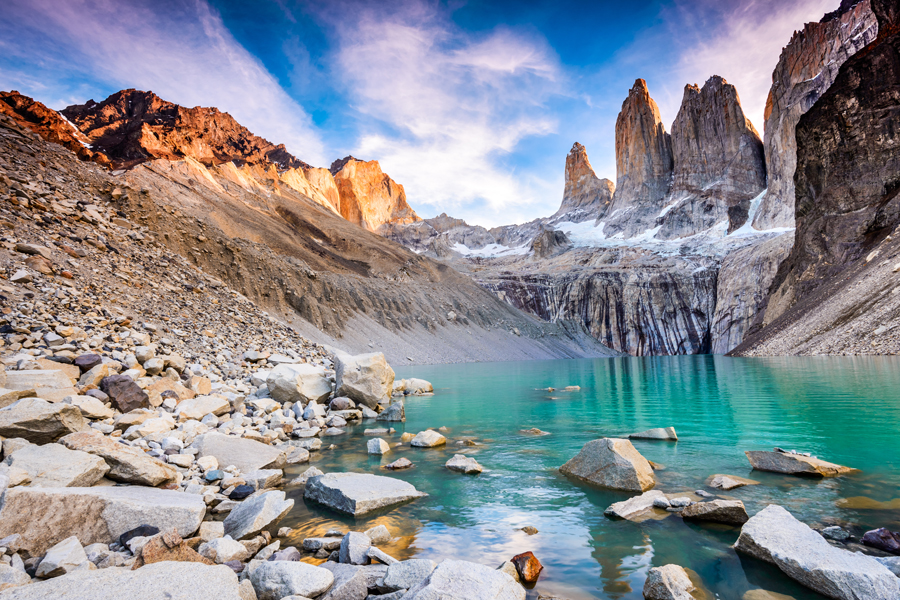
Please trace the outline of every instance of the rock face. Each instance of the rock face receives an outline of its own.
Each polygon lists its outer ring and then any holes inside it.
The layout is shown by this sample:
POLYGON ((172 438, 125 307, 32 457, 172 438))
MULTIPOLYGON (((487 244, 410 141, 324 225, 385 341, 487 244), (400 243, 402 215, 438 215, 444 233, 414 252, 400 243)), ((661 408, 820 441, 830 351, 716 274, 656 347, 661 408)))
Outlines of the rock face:
POLYGON ((382 171, 378 161, 362 161, 350 156, 332 163, 331 169, 340 197, 340 214, 349 221, 374 232, 378 231, 382 224, 405 224, 417 222, 421 220, 407 203, 405 192, 402 185, 398 184, 382 171))
POLYGON ((655 486, 655 480, 650 464, 634 447, 629 440, 612 438, 603 438, 586 443, 578 455, 559 468, 561 472, 592 484, 613 489, 643 492, 655 486))
POLYGON ((616 153, 617 179, 614 196, 605 220, 606 224, 604 232, 610 234, 622 232, 627 238, 652 227, 656 215, 663 207, 663 202, 671 187, 674 163, 673 159, 671 137, 665 130, 658 107, 650 95, 645 80, 637 79, 624 102, 616 123, 616 153))
POLYGON ((18 487, 7 490, 0 513, 0 538, 17 533, 23 536, 23 547, 33 555, 40 555, 48 548, 68 537, 75 536, 85 545, 93 543, 111 543, 118 540, 120 535, 141 525, 152 525, 162 530, 174 527, 182 537, 188 537, 198 529, 207 509, 202 496, 152 488, 127 486, 123 487, 63 488, 40 488, 18 487))
POLYGON ((773 81, 766 104, 765 121, 766 168, 768 175, 768 188, 752 224, 758 229, 794 226, 795 189, 794 176, 797 163, 795 129, 800 119, 833 83, 842 64, 876 38, 878 26, 868 0, 856 1, 845 1, 839 10, 829 14, 820 22, 806 24, 803 29, 795 33, 790 42, 783 50, 772 77, 773 81))
POLYGON ((572 242, 568 238, 565 233, 551 228, 542 226, 539 232, 534 238, 531 243, 530 249, 535 259, 546 258, 563 252, 572 246, 572 242))
POLYGON ((718 76, 713 76, 700 88, 696 85, 686 85, 682 104, 672 127, 671 139, 674 164, 673 185, 668 203, 675 205, 661 218, 662 226, 656 237, 665 239, 683 237, 709 228, 727 218, 729 233, 746 222, 751 201, 767 187, 763 144, 753 126, 743 113, 736 88, 718 76))
POLYGON ((854 469, 815 458, 798 454, 779 451, 749 451, 745 452, 753 468, 762 471, 767 471, 793 475, 813 477, 833 477, 843 475, 854 471, 854 469))
POLYGON ((395 506, 427 495, 406 482, 388 477, 354 473, 333 473, 314 477, 307 481, 304 495, 306 499, 317 502, 337 511, 354 516, 360 516, 373 511, 395 506))
POLYGON ((470 600, 476 598, 480 600, 525 600, 526 594, 525 589, 506 573, 479 564, 455 560, 445 560, 425 579, 410 589, 403 598, 407 600, 429 600, 439 598, 443 600, 470 600))
POLYGON ((843 600, 887 600, 900 597, 900 579, 884 566, 870 557, 831 546, 823 537, 807 526, 794 518, 786 509, 776 505, 770 505, 751 518, 742 528, 740 536, 734 546, 736 551, 773 564, 794 580, 828 597, 843 600))
POLYGON ((589 161, 586 149, 582 144, 575 142, 566 159, 565 172, 565 184, 561 206, 557 212, 551 217, 551 221, 556 220, 563 220, 578 223, 590 220, 596 220, 604 217, 612 201, 615 190, 615 185, 611 180, 598 178, 589 161))

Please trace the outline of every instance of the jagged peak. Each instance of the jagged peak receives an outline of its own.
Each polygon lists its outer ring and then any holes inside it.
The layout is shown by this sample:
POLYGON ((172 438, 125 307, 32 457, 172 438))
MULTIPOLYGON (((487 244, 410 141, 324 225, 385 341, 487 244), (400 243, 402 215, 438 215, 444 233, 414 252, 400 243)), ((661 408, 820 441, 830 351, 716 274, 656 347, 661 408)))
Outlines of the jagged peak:
POLYGON ((362 163, 369 162, 375 162, 377 165, 377 161, 367 161, 359 159, 351 155, 347 155, 345 158, 334 160, 329 169, 333 175, 335 175, 342 170, 344 166, 351 162, 358 162, 362 163))
POLYGON ((577 154, 586 153, 586 149, 583 145, 576 141, 573 145, 568 155, 573 155, 577 154))

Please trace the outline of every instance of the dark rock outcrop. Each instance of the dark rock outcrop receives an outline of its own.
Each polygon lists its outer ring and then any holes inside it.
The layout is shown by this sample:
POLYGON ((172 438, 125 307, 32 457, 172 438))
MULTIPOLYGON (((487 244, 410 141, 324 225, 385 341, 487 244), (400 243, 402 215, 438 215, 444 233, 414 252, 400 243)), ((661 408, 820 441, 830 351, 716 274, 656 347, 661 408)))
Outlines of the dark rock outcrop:
POLYGON ((662 227, 656 236, 663 239, 682 237, 708 229, 718 222, 728 219, 730 233, 746 222, 751 200, 767 188, 763 145, 756 130, 743 113, 736 88, 718 76, 713 76, 700 88, 696 85, 686 85, 681 107, 674 122, 671 135, 674 170, 672 190, 667 203, 675 205, 660 219, 662 227))
POLYGON ((598 178, 589 161, 585 147, 581 143, 575 142, 566 159, 565 174, 565 184, 562 202, 558 211, 552 216, 551 220, 578 222, 600 219, 606 214, 615 191, 615 185, 611 180, 598 178))
POLYGON ((773 74, 773 81, 767 101, 765 115, 765 147, 768 188, 765 196, 754 218, 753 226, 759 229, 794 226, 794 174, 797 162, 796 155, 795 129, 800 117, 808 111, 832 84, 842 64, 875 38, 878 26, 868 0, 844 0, 838 10, 828 14, 820 23, 807 23, 802 30, 795 33, 790 42, 783 50, 773 74))
POLYGON ((645 80, 637 79, 624 102, 616 123, 616 148, 617 180, 612 203, 604 220, 606 234, 624 233, 626 239, 652 227, 671 187, 674 162, 671 139, 662 122, 658 107, 650 95, 645 80))
POLYGON ((572 246, 571 242, 564 232, 547 227, 542 227, 541 231, 532 241, 530 248, 535 259, 546 258, 563 252, 572 246))

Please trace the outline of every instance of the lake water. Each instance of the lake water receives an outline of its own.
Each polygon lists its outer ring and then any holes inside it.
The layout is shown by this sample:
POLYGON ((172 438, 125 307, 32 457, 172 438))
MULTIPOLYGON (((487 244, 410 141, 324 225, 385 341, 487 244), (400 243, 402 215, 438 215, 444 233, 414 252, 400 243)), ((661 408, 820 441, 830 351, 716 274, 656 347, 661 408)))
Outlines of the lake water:
MULTIPOLYGON (((322 440, 339 448, 313 454, 312 464, 326 472, 351 471, 389 475, 408 481, 431 496, 371 518, 354 521, 304 502, 300 491, 288 491, 297 504, 282 524, 298 528, 291 544, 334 527, 362 530, 385 523, 397 538, 382 548, 397 558, 460 558, 495 566, 521 552, 532 550, 545 568, 529 599, 541 592, 571 599, 639 599, 648 568, 673 563, 696 571, 706 589, 718 598, 742 600, 749 590, 762 589, 798 599, 822 598, 781 575, 775 567, 737 555, 731 547, 740 529, 724 526, 689 524, 676 515, 640 523, 608 519, 602 514, 609 505, 635 494, 591 488, 560 475, 557 469, 587 442, 600 437, 619 437, 653 427, 674 426, 680 441, 633 441, 639 452, 665 468, 656 472, 657 488, 667 493, 702 489, 744 502, 751 516, 769 503, 779 503, 807 524, 849 524, 855 533, 882 526, 900 530, 900 360, 887 357, 853 358, 781 358, 761 359, 691 356, 398 367, 397 377, 421 377, 434 383, 435 396, 406 399, 407 423, 395 424, 397 433, 384 439, 396 443, 403 431, 417 432, 430 427, 449 427, 447 447, 436 449, 397 448, 380 458, 366 456, 364 429, 379 426, 373 421, 351 428, 348 434, 322 440), (836 479, 812 480, 752 471, 743 451, 770 450, 775 446, 809 452, 824 459, 860 469, 860 473, 836 479), (704 486, 705 479, 719 472, 760 480, 761 484, 721 493, 704 486), (482 475, 468 476, 449 471, 442 465, 456 452, 471 455, 486 468, 482 475), (404 455, 415 467, 395 474, 379 468, 404 455), (462 448, 454 443, 466 435, 484 445, 462 448), (519 431, 535 426, 551 434, 535 438, 519 431), (581 386, 578 392, 540 391, 569 385, 581 386), (518 528, 534 525, 540 532, 530 537, 518 528)), ((306 465, 289 469, 291 477, 305 470, 306 465)))

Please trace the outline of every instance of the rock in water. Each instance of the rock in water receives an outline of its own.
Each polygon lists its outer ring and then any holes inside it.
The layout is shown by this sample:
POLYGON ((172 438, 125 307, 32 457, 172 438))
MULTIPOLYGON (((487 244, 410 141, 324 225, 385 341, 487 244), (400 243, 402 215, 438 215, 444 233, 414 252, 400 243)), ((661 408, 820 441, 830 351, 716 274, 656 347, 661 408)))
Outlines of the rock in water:
POLYGON ((652 510, 658 500, 662 499, 666 500, 665 505, 668 506, 668 501, 664 493, 658 490, 651 490, 627 500, 615 503, 609 506, 603 513, 609 517, 616 517, 624 519, 633 520, 652 510))
POLYGON ((759 482, 754 480, 732 475, 716 474, 708 477, 706 484, 710 487, 727 491, 749 485, 759 485, 759 482))
POLYGON ((656 428, 628 435, 630 439, 651 439, 677 441, 679 439, 673 427, 668 427, 666 428, 656 428))
POLYGON ((477 474, 482 472, 483 470, 482 466, 473 458, 457 454, 447 461, 445 465, 448 469, 466 474, 477 474))
POLYGON ((57 440, 67 434, 81 430, 84 426, 85 422, 80 410, 71 405, 58 403, 54 404, 38 398, 24 398, 5 407, 0 409, 0 436, 11 438, 22 438, 36 444, 46 444, 57 440))
POLYGON ((289 596, 314 597, 320 595, 331 587, 334 581, 334 575, 328 570, 302 562, 286 561, 265 561, 250 573, 250 578, 257 596, 258 600, 280 600, 289 596))
POLYGON ((856 471, 854 469, 800 454, 777 451, 746 451, 745 453, 754 469, 793 475, 816 477, 833 477, 856 471))
POLYGON ((685 570, 678 565, 670 564, 664 566, 651 568, 643 588, 643 595, 646 600, 695 600, 691 593, 696 589, 685 570))
POLYGON ((333 473, 310 478, 307 482, 304 495, 305 498, 325 505, 334 510, 355 516, 360 516, 373 511, 398 505, 428 495, 417 490, 414 486, 401 480, 368 474, 350 473, 333 473))
POLYGON ((407 458, 403 457, 389 464, 384 467, 385 469, 394 470, 400 470, 412 467, 413 463, 407 458))
POLYGON ((654 487, 655 481, 652 469, 649 463, 634 447, 629 440, 613 438, 602 438, 587 443, 577 455, 560 468, 560 472, 577 478, 592 484, 613 489, 642 492, 654 487))
POLYGON ((255 535, 265 529, 273 527, 285 516, 294 505, 294 500, 285 500, 285 493, 281 491, 268 491, 255 496, 241 503, 229 513, 224 522, 225 534, 236 540, 241 540, 255 535))
POLYGON ((681 514, 684 519, 689 520, 706 521, 722 523, 730 525, 740 526, 748 521, 749 517, 742 501, 736 501, 716 499, 708 502, 699 502, 685 507, 681 514))
POLYGON ((538 581, 540 573, 543 569, 542 565, 532 552, 528 551, 520 554, 513 557, 510 561, 515 567, 520 580, 528 584, 532 584, 538 581))
POLYGON ((601 219, 606 213, 610 205, 615 189, 615 185, 611 180, 598 178, 589 161, 585 147, 581 143, 575 142, 566 159, 565 174, 565 184, 563 197, 559 210, 551 217, 551 221, 557 222, 562 220, 578 223, 590 220, 601 219))
POLYGON ((389 404, 393 388, 393 384, 395 375, 393 370, 388 364, 383 353, 372 353, 353 356, 342 354, 336 356, 335 370, 336 378, 336 393, 347 397, 372 409, 376 408, 379 403, 389 404))
POLYGON ((417 433, 410 442, 411 446, 426 448, 434 447, 446 444, 446 438, 441 434, 436 431, 430 429, 417 433))
POLYGON ((383 439, 379 438, 375 438, 367 441, 367 453, 374 455, 382 455, 390 451, 390 446, 383 439))
POLYGON ((865 545, 894 554, 900 554, 900 534, 892 532, 885 528, 878 529, 869 531, 865 533, 861 541, 865 545))
POLYGON ((150 565, 134 570, 111 568, 96 570, 81 570, 51 579, 16 588, 14 592, 5 595, 16 600, 46 600, 51 598, 71 600, 120 600, 127 598, 137 600, 213 598, 217 600, 243 600, 238 590, 239 586, 237 577, 231 569, 223 565, 210 566, 194 562, 164 562, 150 565))
POLYGON ((506 573, 475 563, 456 560, 445 560, 437 566, 429 576, 411 588, 403 598, 407 600, 428 600, 438 598, 442 600, 471 600, 476 598, 480 600, 525 600, 526 594, 525 589, 506 573))
POLYGON ((405 409, 403 400, 398 400, 392 404, 380 414, 376 418, 377 421, 397 422, 405 422, 405 409))
POLYGON ((870 557, 831 546, 824 538, 806 525, 797 520, 785 509, 776 505, 770 505, 751 518, 742 528, 740 536, 734 546, 735 550, 761 560, 774 564, 792 579, 828 597, 843 600, 894 600, 900 597, 900 580, 882 564, 870 557))

